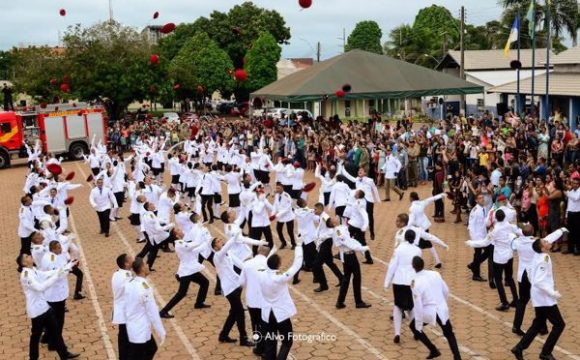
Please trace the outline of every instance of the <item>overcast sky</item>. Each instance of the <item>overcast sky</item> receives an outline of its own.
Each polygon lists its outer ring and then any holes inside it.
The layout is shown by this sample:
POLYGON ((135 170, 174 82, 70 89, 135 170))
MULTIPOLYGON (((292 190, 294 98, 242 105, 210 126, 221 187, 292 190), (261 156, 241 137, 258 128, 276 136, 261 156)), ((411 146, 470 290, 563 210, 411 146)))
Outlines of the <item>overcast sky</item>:
MULTIPOLYGON (((441 0, 437 1, 415 0, 314 0, 311 9, 301 10, 297 0, 255 0, 256 5, 277 10, 282 14, 291 30, 292 37, 288 46, 284 46, 283 57, 315 57, 316 42, 321 41, 322 59, 329 58, 342 52, 342 35, 344 27, 348 36, 357 22, 364 20, 376 20, 382 29, 384 42, 391 29, 403 23, 411 23, 419 9, 435 4, 447 7, 455 17, 459 17, 459 9, 463 4, 466 8, 466 18, 468 23, 479 25, 494 19, 499 19, 502 10, 495 0, 441 0)), ((108 0, 1 0, 0 16, 0 49, 5 50, 14 46, 31 45, 57 45, 59 36, 68 26, 79 23, 86 26, 109 18, 108 0), (59 8, 67 9, 66 17, 59 16, 59 8)), ((193 21, 200 16, 208 16, 213 10, 226 11, 236 4, 242 4, 242 0, 112 0, 114 18, 121 23, 141 29, 149 23, 160 24, 168 22, 180 23, 193 21), (160 17, 152 23, 152 16, 155 11, 160 11, 160 17)))

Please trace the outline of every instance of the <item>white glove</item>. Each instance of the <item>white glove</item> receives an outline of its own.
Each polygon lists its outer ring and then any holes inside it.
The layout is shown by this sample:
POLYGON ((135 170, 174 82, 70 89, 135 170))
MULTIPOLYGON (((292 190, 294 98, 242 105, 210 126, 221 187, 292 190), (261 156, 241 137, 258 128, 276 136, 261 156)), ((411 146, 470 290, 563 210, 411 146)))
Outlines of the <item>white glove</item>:
POLYGON ((449 250, 449 246, 446 244, 443 245, 443 246, 446 251, 448 251, 449 250))
POLYGON ((565 227, 561 227, 560 230, 565 233, 569 233, 569 230, 565 227))
POLYGON ((552 293, 553 298, 557 300, 561 298, 562 296, 560 292, 556 290, 557 291, 554 291, 553 295, 552 293))
POLYGON ((269 244, 266 240, 260 240, 260 244, 261 246, 265 246, 269 244))
POLYGON ((298 246, 302 246, 303 242, 303 237, 301 233, 298 233, 296 239, 296 245, 298 246))
POLYGON ((448 197, 447 193, 443 192, 445 193, 442 193, 442 198, 447 198, 448 197))
POLYGON ((471 247, 472 241, 471 240, 467 240, 466 242, 465 240, 465 245, 469 247, 471 247))
POLYGON ((163 346, 164 343, 166 339, 166 335, 164 335, 160 337, 160 341, 159 345, 160 347, 163 346))
POLYGON ((370 250, 369 246, 363 246, 362 248, 364 252, 365 250, 365 252, 370 250))

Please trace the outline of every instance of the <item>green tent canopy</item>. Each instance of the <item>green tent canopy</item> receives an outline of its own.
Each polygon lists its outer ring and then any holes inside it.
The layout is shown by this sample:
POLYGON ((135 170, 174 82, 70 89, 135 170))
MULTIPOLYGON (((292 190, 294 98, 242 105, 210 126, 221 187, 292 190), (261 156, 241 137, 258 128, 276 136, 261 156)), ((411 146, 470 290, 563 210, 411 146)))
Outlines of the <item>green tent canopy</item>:
POLYGON ((292 74, 266 86, 250 95, 254 98, 258 97, 273 100, 293 102, 312 101, 317 101, 326 95, 330 99, 336 98, 335 93, 345 84, 352 85, 352 91, 346 95, 346 99, 406 98, 427 96, 450 95, 459 95, 483 93, 483 87, 463 80, 454 76, 395 59, 384 55, 380 55, 360 50, 353 50, 344 54, 334 57, 292 74))

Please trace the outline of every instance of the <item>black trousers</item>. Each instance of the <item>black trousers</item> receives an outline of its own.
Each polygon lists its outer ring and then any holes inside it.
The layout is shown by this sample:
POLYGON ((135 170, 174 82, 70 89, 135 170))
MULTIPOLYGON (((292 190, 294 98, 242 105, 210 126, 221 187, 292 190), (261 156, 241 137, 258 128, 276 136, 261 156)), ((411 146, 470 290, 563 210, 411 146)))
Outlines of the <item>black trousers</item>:
MULTIPOLYGON (((513 325, 513 328, 520 329, 522 325, 525 313, 526 307, 530 299, 530 295, 531 285, 528 279, 527 272, 528 271, 524 271, 521 282, 518 282, 518 300, 516 303, 516 308, 513 325)), ((545 323, 544 324, 540 331, 547 331, 547 327, 545 323)))
POLYGON ((293 343, 293 329, 291 319, 289 318, 281 322, 278 322, 275 317, 273 312, 270 312, 269 320, 266 325, 268 337, 265 344, 264 360, 286 360, 288 356, 293 343), (278 337, 282 339, 280 348, 278 352, 276 352, 277 348, 277 339, 278 337))
POLYGON ((344 275, 341 284, 337 301, 337 303, 344 303, 348 290, 350 282, 352 275, 353 281, 353 289, 355 301, 356 304, 362 303, 361 288, 361 275, 360 266, 359 262, 355 253, 349 254, 344 254, 344 261, 343 265, 344 269, 344 275))
POLYGON ((158 253, 160 247, 163 243, 163 242, 159 244, 152 244, 150 240, 149 239, 148 235, 146 235, 146 240, 142 249, 137 255, 137 257, 144 258, 146 254, 147 256, 147 265, 148 263, 150 269, 152 268, 158 253))
POLYGON ((294 220, 283 223, 285 222, 277 222, 276 227, 277 233, 283 245, 286 245, 287 243, 284 237, 283 232, 283 228, 286 223, 287 230, 290 240, 291 244, 294 246, 296 245, 295 241, 294 232, 294 220))
POLYGON ((64 327, 65 317, 66 300, 56 302, 48 302, 48 303, 53 311, 53 314, 56 321, 56 329, 57 333, 53 336, 49 333, 49 329, 46 329, 46 333, 49 341, 48 345, 49 349, 57 349, 57 345, 54 341, 58 339, 58 337, 62 338, 62 332, 64 327), (50 342, 52 337, 53 342, 50 342))
POLYGON ((129 359, 129 342, 128 335, 126 327, 126 324, 119 324, 118 341, 118 348, 119 360, 125 360, 129 359))
POLYGON ((266 323, 265 325, 261 317, 261 308, 253 308, 248 306, 248 309, 250 317, 252 329, 252 334, 259 334, 258 338, 254 338, 255 347, 254 345, 254 352, 258 354, 262 354, 264 352, 265 342, 263 338, 265 334, 265 329, 266 323))
POLYGON ((154 356, 158 349, 156 342, 153 335, 150 340, 145 343, 141 344, 129 343, 129 351, 128 360, 153 360, 154 356))
MULTIPOLYGON (((481 276, 481 270, 480 272, 481 264, 489 259, 489 254, 491 250, 490 246, 488 246, 484 248, 475 248, 474 253, 471 270, 475 276, 481 276)), ((492 263, 488 263, 488 279, 492 279, 493 277, 492 266, 489 266, 492 263)))
MULTIPOLYGON (((460 360, 461 358, 456 338, 454 334, 452 326, 449 319, 444 325, 438 315, 436 320, 449 344, 450 348, 455 360, 460 360)), ((418 332, 415 328, 415 319, 413 319, 410 324, 410 328, 414 335, 431 351, 437 350, 437 348, 428 338, 424 332, 418 332)))
POLYGON ((31 238, 32 234, 27 237, 21 237, 21 243, 20 254, 24 254, 25 253, 29 255, 31 255, 31 238))
POLYGON ((201 195, 201 200, 202 204, 201 205, 202 209, 202 213, 204 222, 208 220, 208 216, 206 212, 206 206, 209 212, 209 221, 213 221, 214 216, 213 209, 213 195, 201 195))
POLYGON ((513 279, 513 259, 511 259, 505 264, 493 263, 494 276, 495 284, 502 304, 508 304, 507 296, 506 295, 504 285, 504 280, 511 290, 513 301, 517 303, 518 297, 517 291, 515 283, 513 279))
MULTIPOLYGON (((262 234, 267 242, 268 242, 268 245, 271 249, 273 246, 273 239, 272 232, 270 226, 266 226, 262 227, 251 227, 250 230, 250 238, 257 240, 261 240, 262 236, 262 234)), ((253 246, 253 254, 255 255, 257 252, 257 246, 253 246)))
POLYGON ((374 203, 369 201, 367 201, 366 204, 366 210, 368 215, 369 221, 369 229, 371 237, 374 238, 375 234, 374 229, 374 203))
POLYGON ((97 211, 100 227, 100 232, 105 234, 109 234, 110 228, 110 218, 109 218, 111 210, 107 209, 108 210, 101 211, 97 211))
POLYGON ((436 200, 434 204, 435 212, 435 217, 444 217, 444 204, 443 200, 439 199, 440 200, 436 200))
MULTIPOLYGON (((206 259, 200 254, 198 258, 198 262, 202 265, 204 261, 207 261, 211 263, 215 270, 215 265, 213 260, 214 256, 214 252, 212 251, 209 257, 206 259)), ((216 280, 215 291, 221 291, 221 282, 219 276, 216 271, 216 280)))
POLYGON ((240 335, 240 341, 247 340, 247 333, 245 327, 245 317, 243 305, 241 299, 241 295, 242 291, 241 286, 228 295, 226 297, 230 305, 230 309, 228 315, 220 333, 219 337, 227 337, 234 324, 236 324, 240 335))
MULTIPOLYGON (((313 241, 308 244, 304 244, 303 246, 304 262, 304 267, 313 271, 314 264, 317 257, 317 253, 316 246, 314 241, 313 241)), ((317 278, 316 273, 314 273, 314 278, 316 279, 317 278)))
MULTIPOLYGON (((352 237, 353 238, 358 241, 361 245, 365 246, 367 245, 365 237, 365 233, 360 229, 356 227, 352 226, 349 225, 348 230, 352 237)), ((365 256, 365 260, 368 261, 372 261, 372 257, 371 256, 370 251, 367 250, 364 254, 365 256)))
POLYGON ((568 220, 567 225, 570 232, 568 238, 569 247, 569 251, 572 251, 576 253, 580 252, 580 212, 568 212, 568 220))
POLYGON ((195 305, 198 306, 203 305, 206 299, 207 294, 209 286, 209 280, 200 272, 191 275, 185 276, 179 278, 179 287, 177 292, 170 300, 167 304, 161 311, 164 312, 168 312, 182 300, 186 296, 191 282, 197 283, 200 287, 196 300, 195 305))
POLYGON ((318 281, 320 286, 323 288, 328 287, 328 285, 325 273, 323 269, 323 264, 330 268, 330 269, 334 274, 337 278, 339 282, 341 282, 343 275, 336 264, 334 263, 334 259, 332 253, 332 239, 325 239, 321 244, 316 257, 312 268, 315 277, 318 281))
POLYGON ((76 276, 75 288, 74 293, 77 294, 81 292, 82 291, 82 287, 84 276, 83 272, 77 267, 79 266, 74 266, 72 269, 71 273, 76 276))
POLYGON ((68 351, 61 334, 58 330, 58 326, 54 311, 51 307, 47 312, 32 319, 31 320, 32 324, 29 345, 29 356, 31 360, 39 360, 39 346, 40 340, 43 330, 45 330, 49 339, 49 343, 53 345, 54 348, 57 352, 61 360, 66 359, 68 351))
POLYGON ((557 305, 542 307, 535 307, 535 317, 531 326, 518 344, 517 347, 521 349, 527 349, 542 328, 545 324, 547 319, 553 325, 552 329, 542 349, 541 354, 546 355, 551 354, 557 342, 565 327, 565 323, 560 313, 557 305))

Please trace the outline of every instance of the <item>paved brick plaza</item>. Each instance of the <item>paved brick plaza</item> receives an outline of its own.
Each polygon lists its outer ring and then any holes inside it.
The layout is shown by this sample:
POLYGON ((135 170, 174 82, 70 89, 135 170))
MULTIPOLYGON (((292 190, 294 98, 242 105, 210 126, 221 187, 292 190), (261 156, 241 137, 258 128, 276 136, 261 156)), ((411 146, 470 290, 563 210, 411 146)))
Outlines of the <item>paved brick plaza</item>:
MULTIPOLYGON (((293 359, 424 359, 429 352, 415 341, 404 323, 401 344, 392 344, 393 330, 389 317, 392 311, 392 293, 383 289, 386 264, 392 253, 395 215, 408 209, 408 196, 401 201, 375 205, 376 241, 369 241, 375 261, 375 265, 363 265, 363 299, 373 307, 356 311, 351 288, 347 297, 347 308, 339 311, 334 307, 338 291, 335 287, 321 294, 313 293, 312 273, 301 273, 302 283, 292 287, 291 294, 298 309, 298 315, 293 318, 294 330, 299 339, 295 340, 291 355, 293 359)), ((97 217, 88 202, 89 185, 83 182, 89 171, 83 163, 68 162, 63 164, 65 171, 76 171, 76 180, 84 183, 83 188, 70 193, 75 196, 70 224, 81 250, 81 263, 85 276, 84 293, 88 297, 80 302, 69 300, 64 337, 71 350, 82 353, 81 359, 116 359, 116 330, 110 325, 112 300, 110 277, 116 269, 115 257, 122 252, 135 253, 141 249, 127 220, 128 205, 122 211, 123 220, 113 225, 110 239, 99 236, 97 217)), ((452 321, 464 359, 512 359, 509 349, 520 339, 510 332, 514 309, 504 314, 493 310, 498 302, 497 292, 483 283, 472 282, 466 266, 473 252, 463 244, 467 237, 466 226, 451 224, 454 216, 448 214, 446 224, 433 223, 432 232, 451 245, 448 252, 438 249, 443 261, 441 272, 451 291, 449 302, 452 321)), ((0 185, 2 196, 0 237, 1 241, 0 304, 0 359, 27 359, 30 323, 25 314, 24 298, 18 279, 15 260, 20 245, 16 230, 18 223, 17 213, 26 169, 23 165, 0 171, 0 185)), ((187 297, 172 312, 177 316, 171 320, 163 320, 168 334, 166 342, 159 350, 157 359, 254 359, 251 349, 217 342, 217 336, 225 318, 228 307, 224 297, 212 295, 216 272, 208 265, 206 272, 211 281, 207 303, 213 306, 209 309, 195 311, 193 307, 198 285, 192 284, 187 297)), ((559 305, 567 326, 553 355, 559 359, 580 359, 580 313, 576 301, 580 293, 580 257, 555 254, 553 260, 557 288, 563 296, 559 305)), ((178 288, 173 275, 178 263, 176 255, 162 253, 149 280, 155 289, 158 304, 162 307, 178 288)), ((438 328, 427 327, 427 334, 443 353, 442 360, 451 358, 450 351, 438 328)), ((544 338, 539 336, 526 354, 526 358, 537 359, 544 338)), ((223 236, 222 222, 218 221, 209 228, 214 236, 223 236)), ((293 252, 283 249, 284 269, 290 265, 293 252)), ((56 353, 49 353, 44 346, 41 350, 41 359, 57 359, 56 353)), ((523 327, 527 329, 531 321, 533 310, 529 305, 523 327)), ((430 193, 430 186, 422 186, 419 191, 422 197, 430 193)), ((332 274, 326 269, 330 285, 334 284, 332 274)), ((429 253, 424 253, 427 264, 432 265, 429 253)), ((231 337, 239 337, 234 327, 231 337)), ((314 192, 309 200, 316 201, 314 192)), ((248 315, 246 328, 250 329, 248 315)))

